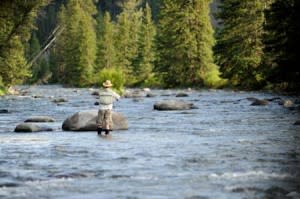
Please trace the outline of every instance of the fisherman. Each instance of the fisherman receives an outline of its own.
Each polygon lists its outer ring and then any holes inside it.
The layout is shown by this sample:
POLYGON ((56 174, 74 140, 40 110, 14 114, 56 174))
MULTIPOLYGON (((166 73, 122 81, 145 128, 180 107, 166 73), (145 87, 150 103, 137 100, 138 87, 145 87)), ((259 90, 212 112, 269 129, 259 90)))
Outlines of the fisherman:
POLYGON ((98 135, 100 135, 103 130, 107 136, 111 130, 112 132, 112 116, 113 102, 120 99, 120 96, 110 88, 113 86, 113 85, 110 80, 107 80, 102 84, 104 88, 100 90, 99 95, 99 108, 97 120, 97 129, 98 135))

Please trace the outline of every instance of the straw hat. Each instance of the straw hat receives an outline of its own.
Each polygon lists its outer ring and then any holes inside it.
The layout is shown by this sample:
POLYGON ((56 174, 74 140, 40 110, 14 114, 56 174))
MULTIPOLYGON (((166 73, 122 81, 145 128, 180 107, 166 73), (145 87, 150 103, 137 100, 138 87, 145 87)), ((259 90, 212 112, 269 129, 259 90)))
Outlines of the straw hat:
POLYGON ((110 80, 105 80, 107 81, 103 82, 103 86, 106 87, 112 87, 113 85, 110 80))

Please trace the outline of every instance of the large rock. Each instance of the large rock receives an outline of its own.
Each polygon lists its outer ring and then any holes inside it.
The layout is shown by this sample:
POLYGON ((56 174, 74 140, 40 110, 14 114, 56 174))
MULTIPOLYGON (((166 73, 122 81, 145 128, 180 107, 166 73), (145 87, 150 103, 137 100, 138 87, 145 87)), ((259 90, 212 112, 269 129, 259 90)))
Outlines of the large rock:
POLYGON ((185 110, 197 108, 192 104, 194 103, 189 103, 179 100, 163 100, 165 101, 161 101, 154 104, 154 109, 157 110, 163 111, 172 110, 185 110))
POLYGON ((34 116, 32 117, 31 117, 25 120, 24 122, 55 122, 55 119, 48 116, 34 116))
POLYGON ((300 120, 299 120, 295 122, 294 125, 300 125, 300 120))
POLYGON ((125 98, 140 98, 145 97, 145 93, 143 91, 139 90, 135 90, 131 91, 127 90, 124 95, 125 98))
POLYGON ((22 123, 18 125, 17 125, 14 131, 17 132, 34 132, 49 131, 53 131, 53 129, 49 127, 44 126, 40 126, 32 123, 22 123))
MULTIPOLYGON (((80 111, 69 117, 63 122, 62 129, 66 131, 96 131, 97 128, 96 123, 96 119, 98 114, 98 110, 90 110, 86 111, 80 111)), ((127 130, 128 128, 128 123, 126 118, 120 113, 114 112, 112 113, 113 125, 113 130, 127 130)))

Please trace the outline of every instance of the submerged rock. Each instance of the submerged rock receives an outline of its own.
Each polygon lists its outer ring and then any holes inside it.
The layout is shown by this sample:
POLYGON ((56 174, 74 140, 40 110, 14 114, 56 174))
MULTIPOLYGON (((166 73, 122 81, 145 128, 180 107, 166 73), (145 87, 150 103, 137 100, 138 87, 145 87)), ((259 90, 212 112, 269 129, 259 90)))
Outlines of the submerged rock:
POLYGON ((51 117, 47 116, 35 116, 31 117, 25 120, 24 122, 55 122, 55 119, 51 117))
POLYGON ((300 193, 299 193, 295 191, 288 193, 286 196, 292 199, 299 199, 300 197, 300 193))
POLYGON ((91 94, 91 95, 98 96, 99 96, 99 91, 93 91, 91 94))
POLYGON ((300 99, 297 99, 293 102, 296 104, 300 104, 300 99))
MULTIPOLYGON (((98 114, 98 110, 90 110, 86 111, 80 111, 69 117, 63 122, 62 129, 66 131, 96 131, 97 128, 96 123, 96 119, 98 114)), ((128 128, 128 123, 126 118, 121 113, 113 112, 112 114, 113 126, 113 130, 127 130, 128 128)))
POLYGON ((35 98, 46 98, 44 96, 40 95, 35 95, 31 97, 35 98))
POLYGON ((63 98, 57 98, 59 99, 54 99, 53 102, 56 103, 61 103, 68 102, 68 100, 63 98))
POLYGON ((176 94, 176 97, 186 97, 190 96, 186 93, 181 92, 181 93, 176 94))
POLYGON ((281 98, 279 97, 275 97, 271 98, 266 98, 265 100, 272 102, 275 101, 281 100, 281 98))
POLYGON ((146 97, 150 98, 151 97, 156 97, 157 95, 153 93, 150 92, 146 94, 146 97))
POLYGON ((245 99, 247 99, 249 101, 253 102, 259 99, 252 97, 248 97, 246 98, 237 100, 237 101, 241 101, 245 99))
POLYGON ((10 112, 6 109, 0 109, 0 114, 8 113, 10 112))
POLYGON ((266 190, 265 191, 265 196, 263 198, 281 199, 286 198, 288 198, 285 196, 289 193, 286 189, 279 187, 274 186, 276 187, 271 186, 273 187, 271 187, 266 190))
POLYGON ((49 127, 43 126, 39 126, 35 124, 31 123, 22 123, 18 125, 17 125, 14 131, 17 132, 34 132, 49 131, 53 131, 53 129, 49 127))
POLYGON ((165 101, 161 101, 154 104, 154 109, 157 110, 163 111, 172 110, 185 110, 197 108, 192 104, 194 103, 190 103, 178 100, 163 100, 165 101))

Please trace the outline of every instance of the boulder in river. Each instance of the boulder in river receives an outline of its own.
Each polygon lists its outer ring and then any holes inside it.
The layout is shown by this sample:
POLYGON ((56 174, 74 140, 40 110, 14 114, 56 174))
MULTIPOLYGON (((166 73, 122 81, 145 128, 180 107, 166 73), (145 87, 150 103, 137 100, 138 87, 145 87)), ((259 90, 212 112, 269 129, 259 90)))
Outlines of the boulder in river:
POLYGON ((31 117, 25 120, 24 122, 55 122, 55 119, 51 117, 47 116, 35 116, 31 117))
POLYGON ((145 92, 150 92, 152 90, 149 88, 143 88, 142 90, 145 92))
POLYGON ((178 100, 163 100, 165 101, 161 101, 154 104, 154 109, 157 110, 163 111, 174 110, 185 110, 192 109, 196 108, 193 103, 189 103, 184 101, 178 100))
POLYGON ((256 99, 252 102, 251 106, 262 106, 270 104, 269 103, 269 101, 268 100, 264 100, 256 99))
POLYGON ((292 100, 285 100, 283 101, 283 105, 285 108, 289 108, 294 106, 294 104, 292 100))
POLYGON ((127 90, 124 95, 125 98, 140 98, 145 97, 145 93, 144 92, 139 90, 135 90, 131 91, 127 90))
MULTIPOLYGON (((63 122, 62 129, 66 131, 96 131, 97 128, 96 123, 96 119, 98 114, 98 110, 89 110, 85 111, 80 111, 69 117, 63 122)), ((112 114, 113 126, 113 130, 127 130, 128 128, 128 123, 126 118, 121 113, 113 112, 112 114)))
POLYGON ((18 125, 17 125, 14 131, 17 132, 34 132, 49 131, 53 131, 53 129, 49 127, 44 126, 40 126, 32 123, 22 123, 18 125))

